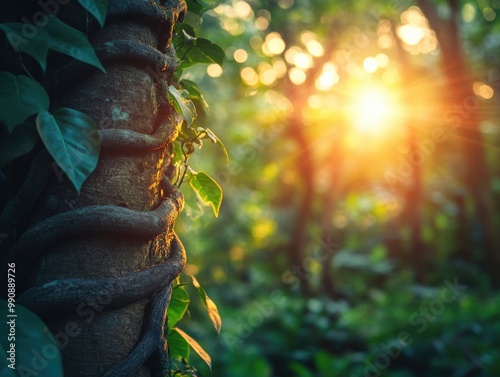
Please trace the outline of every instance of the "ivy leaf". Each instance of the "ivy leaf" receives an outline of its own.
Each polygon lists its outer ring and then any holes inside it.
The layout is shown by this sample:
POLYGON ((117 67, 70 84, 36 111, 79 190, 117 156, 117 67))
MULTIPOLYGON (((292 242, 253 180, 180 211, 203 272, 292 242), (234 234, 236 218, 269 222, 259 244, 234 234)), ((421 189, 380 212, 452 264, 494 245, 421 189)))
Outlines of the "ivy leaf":
POLYGON ((90 13, 96 18, 99 23, 102 28, 105 22, 107 10, 107 0, 78 0, 79 3, 90 13))
POLYGON ((216 217, 218 217, 219 212, 223 197, 222 189, 218 183, 212 178, 204 172, 197 172, 190 181, 190 185, 193 189, 199 198, 205 203, 211 205, 212 208, 216 217))
POLYGON ((213 143, 218 145, 221 149, 223 152, 225 156, 227 161, 229 162, 229 156, 227 150, 225 146, 220 139, 216 136, 214 132, 207 128, 203 130, 205 131, 207 136, 213 143))
POLYGON ((178 138, 179 141, 186 141, 193 142, 202 141, 198 139, 198 134, 195 129, 189 126, 186 126, 186 123, 183 123, 178 138))
POLYGON ((184 154, 183 154, 180 142, 176 139, 172 144, 172 162, 171 160, 172 165, 175 165, 180 166, 182 163, 184 159, 184 154))
POLYGON ((216 305, 211 298, 207 295, 205 290, 201 286, 195 277, 191 275, 193 285, 197 290, 200 296, 214 327, 219 335, 222 327, 222 321, 216 305))
POLYGON ((41 111, 46 111, 49 107, 49 98, 44 88, 36 81, 23 75, 15 76, 8 72, 0 72, 0 121, 4 122, 9 132, 12 132, 16 125, 22 122, 31 115, 35 114, 41 111))
POLYGON ((186 68, 198 63, 207 63, 209 64, 214 63, 222 65, 225 57, 225 52, 220 46, 206 39, 200 38, 196 38, 193 29, 181 23, 174 40, 177 54, 180 58, 179 68, 182 69, 186 68))
POLYGON ((4 300, 0 300, 2 318, 6 319, 7 324, 3 321, 0 327, 0 354, 7 354, 2 363, 4 366, 0 373, 3 376, 15 377, 27 375, 33 367, 33 355, 37 352, 40 354, 50 354, 51 357, 44 358, 46 364, 43 369, 37 370, 37 377, 62 377, 63 373, 61 357, 59 349, 48 328, 39 317, 29 310, 16 303, 15 312, 17 316, 15 319, 16 330, 15 337, 15 341, 9 340, 9 333, 10 327, 8 323, 11 318, 7 316, 8 303, 4 300), (11 369, 5 364, 10 364, 9 358, 10 343, 15 343, 15 365, 16 369, 11 369))
POLYGON ((45 73, 47 53, 49 49, 72 57, 75 59, 96 67, 105 73, 105 70, 96 55, 93 47, 84 33, 66 24, 53 15, 47 16, 47 23, 43 26, 34 26, 29 24, 19 23, 10 23, 0 24, 0 28, 6 32, 9 42, 15 50, 23 52, 33 57, 40 65, 45 73), (26 32, 27 28, 31 28, 29 34, 26 32), (30 38, 24 36, 28 34, 30 38))
POLYGON ((182 48, 179 54, 182 58, 179 67, 184 69, 199 63, 206 64, 217 64, 222 65, 225 56, 225 52, 221 47, 206 39, 200 38, 195 38, 192 42, 182 48))
POLYGON ((207 11, 216 7, 219 3, 217 1, 213 1, 193 0, 187 0, 186 3, 187 3, 188 11, 189 11, 199 16, 200 16, 207 11))
POLYGON ((177 360, 181 361, 185 360, 187 362, 189 361, 190 349, 189 343, 173 328, 168 334, 168 345, 170 357, 177 360))
POLYGON ((94 48, 90 43, 86 35, 80 31, 64 23, 54 16, 49 16, 49 21, 44 28, 50 35, 49 44, 50 49, 70 56, 76 59, 96 67, 105 73, 106 71, 97 57, 94 48))
POLYGON ((190 25, 186 23, 177 23, 174 30, 173 43, 178 56, 180 51, 185 45, 187 47, 192 46, 195 40, 196 41, 194 28, 190 25))
POLYGON ((198 85, 194 82, 190 80, 182 79, 184 80, 181 80, 180 84, 183 88, 189 92, 189 99, 200 104, 200 105, 204 110, 208 111, 209 107, 209 106, 201 92, 201 91, 198 85))
POLYGON ((0 140, 0 168, 17 158, 31 151, 36 144, 38 136, 36 129, 31 123, 23 123, 15 128, 11 134, 4 135, 0 140))
POLYGON ((206 351, 202 348, 200 344, 183 331, 177 327, 176 326, 173 330, 178 333, 201 358, 208 366, 211 371, 211 358, 206 351))
POLYGON ((46 62, 49 45, 49 34, 44 30, 28 24, 18 23, 2 23, 0 26, 0 30, 4 31, 10 44, 16 52, 18 51, 27 54, 36 60, 40 65, 44 73, 46 70, 46 62), (36 35, 28 39, 23 37, 23 28, 33 28, 33 30, 37 30, 36 35))
POLYGON ((174 328, 178 322, 182 319, 188 307, 190 300, 189 295, 185 289, 181 286, 176 286, 173 290, 171 300, 167 310, 168 322, 168 328, 174 328))
POLYGON ((188 99, 189 93, 185 90, 180 91, 171 84, 168 89, 168 94, 169 100, 172 105, 178 114, 182 115, 188 125, 191 125, 196 117, 197 116, 196 109, 192 101, 188 99))
POLYGON ((94 170, 97 165, 98 158, 100 150, 100 140, 96 141, 94 137, 97 133, 97 128, 93 120, 88 116, 76 110, 64 108, 55 111, 53 115, 46 111, 39 113, 36 120, 37 129, 48 151, 73 184, 79 193, 83 183, 94 170))

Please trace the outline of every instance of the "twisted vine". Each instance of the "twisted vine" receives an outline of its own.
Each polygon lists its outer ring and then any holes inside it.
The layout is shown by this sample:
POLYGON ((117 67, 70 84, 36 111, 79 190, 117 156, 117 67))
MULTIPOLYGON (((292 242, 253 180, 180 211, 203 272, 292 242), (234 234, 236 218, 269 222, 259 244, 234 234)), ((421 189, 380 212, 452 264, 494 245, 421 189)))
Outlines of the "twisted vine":
MULTIPOLYGON (((0 221, 24 230, 7 253, 1 256, 5 261, 17 263, 17 283, 22 293, 18 297, 18 301, 42 317, 48 319, 72 312, 83 302, 91 308, 102 309, 121 308, 144 299, 149 302, 145 309, 142 335, 129 354, 110 369, 102 371, 101 376, 108 377, 131 376, 147 362, 155 376, 165 376, 165 362, 168 358, 164 336, 164 326, 172 289, 171 283, 182 271, 186 262, 184 247, 173 231, 175 221, 183 206, 183 197, 164 175, 161 181, 155 208, 147 211, 136 210, 117 205, 85 205, 67 210, 33 222, 30 215, 36 210, 42 197, 50 190, 49 183, 53 177, 51 159, 46 151, 40 151, 34 158, 28 175, 18 194, 6 204, 0 217, 0 221), (160 254, 165 256, 138 271, 127 272, 117 277, 83 278, 59 278, 46 282, 32 284, 31 276, 42 259, 57 244, 76 237, 112 236, 118 237, 133 237, 158 247, 157 238, 162 236, 166 241, 160 254), (103 294, 112 298, 104 304, 95 300, 103 294)), ((147 134, 130 129, 100 129, 99 134, 102 141, 101 155, 109 156, 122 155, 146 156, 152 153, 159 153, 160 160, 177 135, 180 118, 171 108, 166 98, 168 84, 176 65, 174 52, 170 44, 175 22, 183 17, 186 7, 184 0, 167 1, 160 5, 151 0, 141 1, 128 0, 124 1, 111 1, 107 25, 132 21, 151 29, 158 37, 156 48, 131 40, 112 40, 96 46, 96 52, 104 65, 125 64, 143 69, 153 78, 159 107, 153 134, 147 134)), ((60 67, 42 83, 50 94, 68 90, 80 79, 92 73, 93 68, 73 59, 60 67)))

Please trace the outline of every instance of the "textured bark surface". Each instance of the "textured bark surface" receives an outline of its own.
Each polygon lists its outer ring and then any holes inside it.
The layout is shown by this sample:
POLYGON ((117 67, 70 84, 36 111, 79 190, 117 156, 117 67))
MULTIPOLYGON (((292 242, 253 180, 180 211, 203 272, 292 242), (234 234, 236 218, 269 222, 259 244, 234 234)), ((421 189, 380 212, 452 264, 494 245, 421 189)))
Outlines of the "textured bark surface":
MULTIPOLYGON (((95 20, 74 1, 61 6, 57 16, 65 22, 87 33, 107 71, 103 72, 57 55, 49 63, 49 71, 42 79, 51 95, 51 110, 68 107, 84 112, 95 120, 103 138, 103 145, 98 167, 85 183, 80 195, 47 157, 42 158, 42 176, 26 185, 34 208, 11 206, 10 214, 25 213, 28 217, 17 218, 17 239, 7 259, 16 261, 20 276, 26 279, 18 282, 20 301, 42 316, 53 333, 67 333, 68 324, 77 329, 78 335, 69 337, 67 344, 61 344, 65 376, 100 376, 104 375, 141 376, 160 375, 161 351, 165 345, 162 338, 165 309, 170 295, 170 283, 181 271, 185 262, 183 250, 172 229, 176 216, 182 208, 182 197, 167 184, 162 172, 169 162, 168 144, 176 137, 181 120, 166 101, 166 92, 175 64, 175 56, 170 45, 173 24, 185 13, 184 1, 172 1, 162 5, 150 0, 110 0, 106 27, 99 29, 95 20), (105 374, 120 365, 114 373, 105 374)), ((28 12, 33 7, 16 4, 12 12, 28 12)), ((92 148, 93 138, 82 134, 82 142, 92 148)))

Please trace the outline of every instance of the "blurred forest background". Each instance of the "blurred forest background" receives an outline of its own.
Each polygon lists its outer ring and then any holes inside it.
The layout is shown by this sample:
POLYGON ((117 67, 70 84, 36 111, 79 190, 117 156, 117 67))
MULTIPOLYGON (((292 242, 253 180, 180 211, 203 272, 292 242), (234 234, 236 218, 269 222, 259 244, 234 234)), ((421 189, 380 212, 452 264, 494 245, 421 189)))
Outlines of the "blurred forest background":
MULTIPOLYGON (((207 142, 202 151, 193 155, 190 165, 213 176, 223 187, 224 199, 218 219, 186 188, 187 205, 177 231, 185 244, 189 257, 183 280, 195 274, 219 307, 224 325, 218 339, 201 309, 192 304, 184 326, 213 357, 213 376, 263 377, 308 376, 377 377, 500 376, 500 169, 500 129, 499 106, 500 74, 500 0, 345 1, 319 0, 234 0, 223 2, 195 22, 197 35, 214 41, 226 51, 225 65, 195 66, 184 72, 184 78, 199 82, 210 110, 205 123, 224 141, 231 159, 229 163, 215 146, 207 142)), ((211 374, 194 356, 192 362, 204 376, 211 374)))

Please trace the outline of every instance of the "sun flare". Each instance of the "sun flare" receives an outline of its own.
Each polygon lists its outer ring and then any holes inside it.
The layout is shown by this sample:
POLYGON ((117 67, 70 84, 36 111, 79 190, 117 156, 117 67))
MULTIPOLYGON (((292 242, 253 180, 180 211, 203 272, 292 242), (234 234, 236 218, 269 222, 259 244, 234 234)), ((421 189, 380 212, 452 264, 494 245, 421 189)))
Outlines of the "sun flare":
POLYGON ((395 123, 399 109, 395 99, 391 92, 383 87, 363 87, 354 96, 354 104, 352 109, 353 125, 358 132, 370 134, 378 134, 385 131, 395 123))

